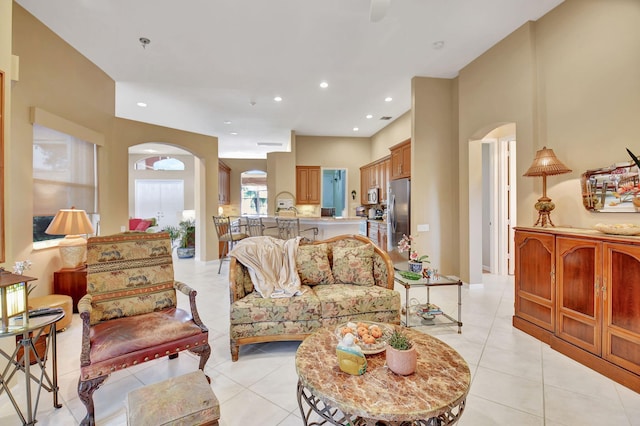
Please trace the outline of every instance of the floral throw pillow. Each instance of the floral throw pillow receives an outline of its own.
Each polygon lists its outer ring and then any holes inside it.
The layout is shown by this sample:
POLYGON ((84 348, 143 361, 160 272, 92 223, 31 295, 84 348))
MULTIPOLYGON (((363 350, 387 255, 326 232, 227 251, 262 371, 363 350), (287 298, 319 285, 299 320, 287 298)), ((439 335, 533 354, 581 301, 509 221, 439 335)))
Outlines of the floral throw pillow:
POLYGON ((345 283, 366 286, 370 286, 374 285, 373 270, 373 260, 374 250, 372 244, 364 244, 357 247, 333 247, 333 275, 336 283, 345 283))
POLYGON ((302 284, 306 285, 327 284, 334 284, 334 279, 328 257, 329 246, 323 242, 322 244, 306 245, 299 245, 296 255, 296 265, 300 279, 302 284))

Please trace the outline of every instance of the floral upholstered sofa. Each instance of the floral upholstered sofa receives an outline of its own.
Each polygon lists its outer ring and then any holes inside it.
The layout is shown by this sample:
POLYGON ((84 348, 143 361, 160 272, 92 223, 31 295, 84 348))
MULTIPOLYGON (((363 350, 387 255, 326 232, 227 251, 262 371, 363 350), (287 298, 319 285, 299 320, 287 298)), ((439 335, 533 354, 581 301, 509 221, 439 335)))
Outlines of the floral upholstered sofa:
POLYGON ((273 298, 263 298, 254 286, 248 269, 231 252, 230 273, 230 348, 233 361, 237 361, 241 345, 270 341, 301 340, 320 327, 337 325, 346 321, 363 320, 400 324, 400 294, 394 290, 393 266, 388 254, 373 244, 368 238, 357 235, 342 235, 326 240, 300 244, 295 253, 295 260, 303 294, 291 297, 273 298))

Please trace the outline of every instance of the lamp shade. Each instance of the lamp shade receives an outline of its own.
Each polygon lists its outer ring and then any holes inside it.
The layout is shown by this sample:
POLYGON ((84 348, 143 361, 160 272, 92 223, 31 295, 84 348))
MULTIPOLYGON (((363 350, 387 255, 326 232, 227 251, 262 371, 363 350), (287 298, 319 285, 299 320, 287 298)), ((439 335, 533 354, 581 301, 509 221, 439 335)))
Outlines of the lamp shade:
POLYGON ((572 171, 557 158, 553 150, 545 147, 546 146, 536 152, 536 155, 532 164, 523 176, 542 176, 555 175, 569 173, 572 171))
POLYGON ((57 213, 45 232, 46 233, 52 235, 66 235, 89 234, 93 233, 94 231, 93 227, 85 211, 73 208, 69 209, 62 209, 57 213))
POLYGON ((71 209, 62 209, 58 212, 45 232, 51 235, 65 235, 66 237, 58 243, 63 268, 68 269, 73 269, 82 267, 86 259, 86 240, 78 234, 90 234, 94 232, 93 227, 85 211, 76 209, 72 207, 71 209))

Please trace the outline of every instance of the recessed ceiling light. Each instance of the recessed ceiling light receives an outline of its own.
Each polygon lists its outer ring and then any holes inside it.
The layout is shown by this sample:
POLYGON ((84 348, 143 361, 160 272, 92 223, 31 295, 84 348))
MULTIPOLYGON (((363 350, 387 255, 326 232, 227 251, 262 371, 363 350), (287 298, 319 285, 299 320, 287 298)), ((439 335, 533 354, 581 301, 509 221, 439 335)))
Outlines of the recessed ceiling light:
POLYGON ((236 132, 230 132, 230 134, 236 136, 234 135, 238 135, 238 133, 236 132))
POLYGON ((394 99, 391 97, 387 97, 383 100, 386 102, 390 102, 394 99))
POLYGON ((366 118, 369 119, 373 118, 373 115, 372 114, 368 114, 367 113, 366 118))
POLYGON ((137 106, 142 107, 147 107, 147 103, 143 102, 137 102, 137 106))
POLYGON ((280 102, 284 99, 283 98, 279 96, 275 96, 277 97, 274 97, 274 101, 279 102, 280 102))
POLYGON ((227 120, 223 122, 226 126, 227 125, 231 124, 231 121, 227 120))
POLYGON ((324 89, 325 88, 326 88, 330 85, 325 81, 323 81, 320 83, 320 87, 324 89))
POLYGON ((359 128, 358 127, 354 127, 353 130, 355 132, 359 131, 359 128))

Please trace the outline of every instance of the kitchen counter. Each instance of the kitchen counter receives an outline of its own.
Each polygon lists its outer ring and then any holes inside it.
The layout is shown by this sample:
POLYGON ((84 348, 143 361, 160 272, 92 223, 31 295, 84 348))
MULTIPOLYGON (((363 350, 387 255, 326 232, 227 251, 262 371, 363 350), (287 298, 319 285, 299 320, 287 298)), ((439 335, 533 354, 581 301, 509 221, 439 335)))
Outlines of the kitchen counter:
MULTIPOLYGON (((321 240, 344 234, 358 234, 360 229, 360 224, 368 218, 358 216, 342 217, 320 217, 298 216, 300 223, 301 230, 312 227, 318 227, 318 233, 317 239, 321 240)), ((276 216, 263 216, 262 219, 266 227, 276 227, 276 216)), ((265 235, 274 235, 278 231, 272 228, 265 231, 265 235)), ((304 232, 301 236, 309 236, 310 232, 304 232)))

